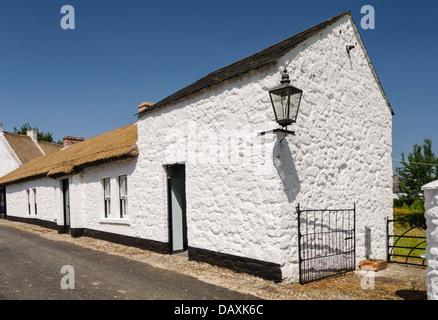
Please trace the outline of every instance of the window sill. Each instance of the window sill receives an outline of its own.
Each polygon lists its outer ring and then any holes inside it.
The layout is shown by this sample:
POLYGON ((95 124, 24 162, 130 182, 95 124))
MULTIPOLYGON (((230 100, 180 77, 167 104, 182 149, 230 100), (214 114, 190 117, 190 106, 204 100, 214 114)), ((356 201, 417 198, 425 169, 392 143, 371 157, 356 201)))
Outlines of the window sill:
POLYGON ((130 225, 130 221, 129 220, 125 218, 126 219, 120 219, 102 218, 99 222, 100 224, 104 224, 121 225, 125 225, 129 226, 130 225))

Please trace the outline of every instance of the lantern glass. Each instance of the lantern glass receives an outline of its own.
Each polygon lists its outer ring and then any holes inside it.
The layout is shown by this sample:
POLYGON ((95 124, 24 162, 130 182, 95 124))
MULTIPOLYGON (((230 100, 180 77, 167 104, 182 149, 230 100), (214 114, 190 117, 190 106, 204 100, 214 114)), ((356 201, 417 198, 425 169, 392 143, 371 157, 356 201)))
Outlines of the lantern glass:
POLYGON ((301 98, 303 91, 288 84, 285 84, 273 89, 269 91, 277 123, 284 127, 293 123, 296 122, 296 119, 301 98))

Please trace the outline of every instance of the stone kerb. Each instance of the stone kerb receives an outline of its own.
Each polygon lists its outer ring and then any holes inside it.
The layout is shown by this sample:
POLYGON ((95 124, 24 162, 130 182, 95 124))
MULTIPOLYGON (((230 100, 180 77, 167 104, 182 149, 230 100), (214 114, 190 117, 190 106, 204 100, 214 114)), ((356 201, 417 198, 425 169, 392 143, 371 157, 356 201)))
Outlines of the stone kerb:
POLYGON ((427 246, 426 251, 427 262, 426 275, 427 296, 428 300, 438 300, 438 180, 437 180, 423 186, 422 189, 424 191, 425 203, 425 215, 427 228, 426 233, 427 246))

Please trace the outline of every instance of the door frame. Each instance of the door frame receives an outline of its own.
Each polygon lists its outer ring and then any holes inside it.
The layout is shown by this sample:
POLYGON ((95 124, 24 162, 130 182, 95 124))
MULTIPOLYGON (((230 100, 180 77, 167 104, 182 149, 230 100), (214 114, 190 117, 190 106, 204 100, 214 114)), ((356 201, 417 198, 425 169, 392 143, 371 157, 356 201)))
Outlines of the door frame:
POLYGON ((60 180, 61 185, 62 201, 62 209, 63 225, 61 226, 62 232, 63 233, 68 233, 70 230, 71 223, 70 204, 70 183, 69 178, 65 178, 60 180), (66 205, 66 191, 68 195, 67 199, 68 203, 66 205), (68 216, 68 223, 67 220, 67 214, 68 216), (67 213, 67 209, 68 207, 68 211, 67 213))
POLYGON ((166 171, 167 187, 168 216, 169 236, 169 252, 172 254, 176 253, 185 252, 188 248, 187 225, 186 202, 186 185, 185 164, 176 164, 172 165, 166 165, 165 167, 166 171), (183 249, 173 250, 173 225, 172 220, 173 216, 172 211, 172 200, 171 187, 172 177, 176 176, 183 176, 184 182, 184 189, 182 205, 182 225, 183 245, 183 249))
POLYGON ((3 196, 4 202, 4 212, 0 212, 0 218, 7 219, 7 207, 6 190, 6 186, 2 187, 0 187, 0 192, 3 196))

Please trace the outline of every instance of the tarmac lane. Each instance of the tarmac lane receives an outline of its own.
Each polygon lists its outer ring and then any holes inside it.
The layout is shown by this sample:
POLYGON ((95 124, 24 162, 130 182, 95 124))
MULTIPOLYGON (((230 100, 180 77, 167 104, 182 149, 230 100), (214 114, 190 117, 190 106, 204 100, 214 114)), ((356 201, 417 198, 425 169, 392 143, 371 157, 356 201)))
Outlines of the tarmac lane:
POLYGON ((112 255, 60 241, 50 240, 28 232, 6 226, 0 225, 0 300, 7 300, 255 300, 259 298, 203 282, 189 276, 151 266, 147 264, 112 255))

